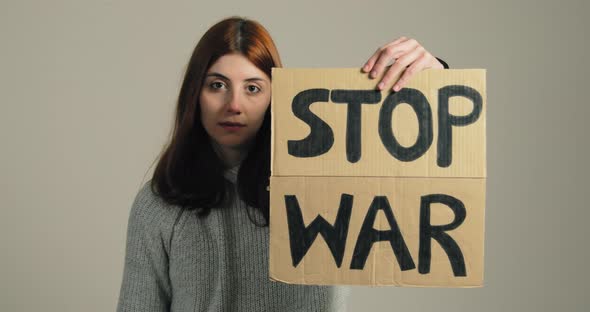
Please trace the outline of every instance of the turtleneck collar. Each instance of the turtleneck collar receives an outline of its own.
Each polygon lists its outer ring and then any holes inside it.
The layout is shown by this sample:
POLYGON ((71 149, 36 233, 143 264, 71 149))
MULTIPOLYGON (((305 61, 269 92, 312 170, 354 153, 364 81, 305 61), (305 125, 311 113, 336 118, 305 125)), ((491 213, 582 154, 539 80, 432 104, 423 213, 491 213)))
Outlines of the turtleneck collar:
POLYGON ((236 184, 237 180, 237 177, 238 173, 241 163, 237 165, 224 171, 224 177, 229 181, 234 184, 236 184))

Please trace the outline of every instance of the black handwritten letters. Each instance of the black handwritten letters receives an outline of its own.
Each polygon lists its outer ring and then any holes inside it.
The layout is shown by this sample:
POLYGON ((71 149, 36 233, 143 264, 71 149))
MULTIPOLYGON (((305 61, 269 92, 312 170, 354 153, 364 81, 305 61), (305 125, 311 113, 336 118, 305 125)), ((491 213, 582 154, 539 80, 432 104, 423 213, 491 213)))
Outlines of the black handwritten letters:
MULTIPOLYGON (((381 93, 376 90, 345 90, 310 89, 299 92, 293 99, 292 104, 293 114, 311 128, 310 134, 305 139, 288 141, 288 153, 295 157, 316 157, 328 152, 334 143, 334 133, 331 127, 309 109, 310 105, 317 102, 327 102, 329 98, 334 103, 348 105, 346 129, 346 158, 351 163, 357 163, 361 158, 361 123, 362 105, 374 105, 381 102, 381 93)), ((377 129, 382 143, 389 153, 398 160, 406 162, 411 162, 422 156, 430 147, 433 141, 433 118, 430 104, 424 94, 419 89, 405 88, 397 92, 390 93, 383 101, 381 105, 377 129), (413 146, 405 147, 399 144, 392 130, 392 113, 401 102, 409 104, 418 118, 418 138, 413 146)), ((466 126, 475 122, 479 117, 482 110, 482 98, 477 90, 463 85, 450 85, 439 89, 438 104, 438 127, 437 166, 442 167, 449 167, 452 162, 452 126, 466 126), (449 98, 459 96, 469 99, 473 104, 473 110, 467 116, 457 116, 449 114, 449 98)))
MULTIPOLYGON (((349 271, 336 281, 366 282, 355 277, 367 273, 373 284, 377 265, 386 282, 390 273, 396 270, 411 271, 404 275, 424 281, 424 285, 437 285, 478 283, 477 279, 480 273, 481 239, 470 234, 483 220, 485 184, 481 184, 482 179, 464 180, 458 168, 478 166, 477 157, 463 157, 465 153, 477 152, 485 142, 485 128, 474 126, 475 134, 464 136, 457 128, 475 124, 480 119, 485 122, 484 101, 485 89, 478 90, 455 81, 463 81, 453 78, 449 84, 428 89, 406 88, 387 94, 374 90, 312 88, 298 89, 286 101, 291 101, 292 121, 298 124, 305 123, 310 131, 303 136, 281 138, 279 146, 283 149, 287 144, 288 159, 301 168, 317 160, 320 169, 333 154, 324 158, 301 160, 320 156, 330 152, 336 139, 345 138, 345 152, 339 165, 329 164, 337 171, 330 171, 320 180, 315 175, 292 183, 289 176, 275 178, 279 186, 284 178, 284 186, 274 200, 274 204, 285 211, 290 244, 281 246, 281 253, 289 266, 302 270, 301 262, 318 265, 312 257, 318 251, 311 249, 309 262, 304 258, 314 243, 323 239, 328 247, 321 259, 321 267, 334 260, 334 271, 349 271), (400 104, 408 104, 417 121, 417 135, 413 144, 400 144, 406 136, 393 114, 400 104), (379 173, 382 167, 394 165, 412 167, 410 163, 422 157, 433 163, 416 175, 393 172, 379 173), (328 120, 327 108, 319 117, 309 108, 313 105, 344 105, 331 108, 347 108, 333 111, 344 114, 328 120), (470 104, 461 116, 455 110, 451 113, 451 101, 454 97, 470 104), (374 254, 376 261, 369 257, 376 244, 388 250, 388 255, 374 254), (457 284, 449 283, 449 277, 441 275, 441 268, 458 279, 457 284), (453 164, 453 130, 458 151, 453 164), (339 198, 340 202, 332 207, 321 206, 328 202, 339 198), (328 222, 317 211, 322 211, 332 221, 328 222), (304 217, 307 213, 307 219, 315 217, 312 222, 305 224, 304 217), (333 120, 343 120, 346 113, 346 125, 333 120), (403 163, 396 164, 387 161, 393 159, 403 163), (396 265, 389 267, 394 255, 396 265), (286 256, 288 248, 292 254, 290 259, 286 256), (347 170, 355 164, 355 171, 347 170), (367 166, 373 171, 363 172, 367 166), (375 150, 378 155, 367 155, 375 150), (436 97, 429 100, 425 94, 436 97), (362 151, 362 141, 366 150, 362 151)), ((334 272, 322 277, 330 282, 334 272)), ((293 180, 302 174, 295 171, 293 180)), ((340 153, 337 146, 331 153, 340 153)), ((281 222, 285 222, 285 215, 280 215, 281 222)), ((424 165, 424 160, 415 164, 424 165)))
MULTIPOLYGON (((453 238, 445 232, 454 229, 461 225, 466 216, 466 211, 462 202, 458 199, 448 195, 440 194, 429 194, 421 197, 420 210, 420 232, 418 262, 418 271, 421 275, 430 273, 431 253, 431 245, 433 240, 437 241, 446 253, 455 276, 466 276, 465 261, 461 250, 453 238), (455 218, 451 223, 444 225, 430 225, 430 216, 433 203, 443 204, 453 211, 455 218)), ((349 194, 342 194, 334 225, 330 224, 323 217, 318 216, 306 227, 303 220, 302 209, 295 195, 284 195, 287 212, 291 254, 293 267, 297 266, 303 258, 319 234, 321 235, 328 245, 336 265, 340 268, 343 260, 351 215, 353 207, 354 196, 349 194)), ((402 271, 410 270, 416 267, 395 217, 394 212, 386 196, 375 196, 367 212, 356 241, 349 269, 362 270, 365 266, 366 260, 374 243, 382 241, 388 241, 402 271), (379 209, 385 214, 390 230, 374 230, 374 222, 379 209)))

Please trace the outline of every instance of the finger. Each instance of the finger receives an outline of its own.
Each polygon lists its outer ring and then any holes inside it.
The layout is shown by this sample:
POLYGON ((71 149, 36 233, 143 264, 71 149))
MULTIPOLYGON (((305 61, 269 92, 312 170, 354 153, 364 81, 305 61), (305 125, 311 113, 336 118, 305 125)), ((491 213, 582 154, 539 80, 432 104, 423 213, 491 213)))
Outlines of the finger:
POLYGON ((419 46, 407 53, 399 57, 395 62, 384 75, 377 87, 380 90, 390 86, 395 83, 398 78, 403 71, 411 64, 415 62, 422 54, 425 50, 420 46, 419 46))
POLYGON ((442 61, 436 58, 437 57, 432 56, 432 64, 427 68, 440 69, 445 69, 445 66, 440 62, 442 61))
POLYGON ((406 86, 406 85, 415 74, 427 68, 430 61, 431 56, 425 52, 413 63, 406 69, 398 80, 393 87, 393 91, 397 92, 406 86))
POLYGON ((381 75, 387 66, 393 61, 401 57, 405 54, 415 49, 418 44, 416 40, 412 39, 407 40, 397 44, 386 47, 381 53, 378 58, 372 70, 369 77, 374 78, 381 75))
POLYGON ((397 44, 402 42, 408 40, 408 38, 404 36, 401 37, 377 49, 373 54, 367 61, 363 67, 362 69, 364 73, 371 71, 382 50, 388 47, 389 46, 397 44))

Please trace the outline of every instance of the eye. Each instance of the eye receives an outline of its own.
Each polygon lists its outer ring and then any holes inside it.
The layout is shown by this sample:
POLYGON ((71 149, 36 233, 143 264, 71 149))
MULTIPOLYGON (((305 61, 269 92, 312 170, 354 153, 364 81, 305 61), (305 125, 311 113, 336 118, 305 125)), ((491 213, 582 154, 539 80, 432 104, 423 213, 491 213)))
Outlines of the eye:
POLYGON ((225 87, 225 86, 222 82, 217 81, 210 83, 209 87, 215 90, 221 89, 225 87))
POLYGON ((261 90, 258 86, 254 85, 249 85, 248 87, 247 85, 247 90, 251 93, 257 93, 261 91, 261 90))

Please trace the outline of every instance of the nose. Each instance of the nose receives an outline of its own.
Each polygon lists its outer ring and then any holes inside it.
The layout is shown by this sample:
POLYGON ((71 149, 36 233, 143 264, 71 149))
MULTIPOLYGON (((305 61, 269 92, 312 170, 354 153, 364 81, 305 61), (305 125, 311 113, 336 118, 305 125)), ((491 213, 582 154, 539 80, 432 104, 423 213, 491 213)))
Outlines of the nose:
POLYGON ((227 112, 238 115, 242 113, 242 109, 241 100, 242 102, 241 96, 237 90, 234 90, 234 91, 230 93, 227 105, 227 112))

